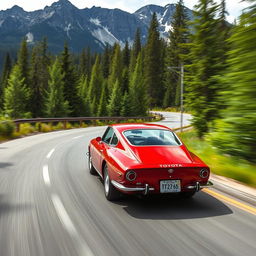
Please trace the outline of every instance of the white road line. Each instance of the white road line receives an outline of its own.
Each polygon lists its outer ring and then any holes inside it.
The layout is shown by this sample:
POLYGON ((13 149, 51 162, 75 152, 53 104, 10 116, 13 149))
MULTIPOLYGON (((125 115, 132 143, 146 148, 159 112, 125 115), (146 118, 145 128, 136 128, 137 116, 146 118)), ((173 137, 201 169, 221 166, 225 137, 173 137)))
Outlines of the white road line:
POLYGON ((76 248, 79 250, 79 254, 82 256, 93 256, 93 254, 86 242, 81 239, 73 223, 63 205, 60 199, 56 194, 52 194, 52 201, 58 216, 60 220, 64 227, 67 231, 73 238, 77 243, 78 243, 76 248))
POLYGON ((50 159, 55 150, 55 148, 54 148, 47 154, 46 158, 49 159, 50 159))
POLYGON ((51 185, 49 174, 48 165, 44 165, 43 168, 43 178, 46 185, 49 186, 51 185))
POLYGON ((80 135, 82 136, 77 136, 72 139, 77 139, 83 137, 85 135, 80 135))
POLYGON ((59 218, 63 225, 70 235, 75 236, 77 235, 77 232, 73 224, 64 207, 60 199, 57 195, 53 194, 52 197, 52 201, 54 205, 54 206, 59 218))

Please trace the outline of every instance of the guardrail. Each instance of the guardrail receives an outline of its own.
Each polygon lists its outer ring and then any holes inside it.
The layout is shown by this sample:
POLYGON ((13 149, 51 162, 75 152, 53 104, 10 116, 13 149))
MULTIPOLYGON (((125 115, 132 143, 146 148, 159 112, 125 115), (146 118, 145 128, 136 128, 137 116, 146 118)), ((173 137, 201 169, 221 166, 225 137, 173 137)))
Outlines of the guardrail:
MULTIPOLYGON (((153 113, 154 116, 142 117, 92 117, 75 117, 55 118, 38 118, 24 119, 20 119, 12 120, 12 121, 16 126, 16 131, 19 132, 20 128, 20 124, 28 123, 31 124, 35 123, 39 123, 39 128, 38 128, 40 132, 41 126, 40 128, 40 123, 57 123, 62 122, 65 130, 67 127, 67 123, 70 122, 79 122, 81 127, 83 122, 86 121, 92 121, 93 124, 96 124, 96 121, 117 121, 115 122, 123 121, 131 119, 135 120, 152 121, 158 117, 158 118, 162 118, 163 116, 159 114, 153 113)), ((5 121, 0 122, 3 123, 7 121, 5 121)))

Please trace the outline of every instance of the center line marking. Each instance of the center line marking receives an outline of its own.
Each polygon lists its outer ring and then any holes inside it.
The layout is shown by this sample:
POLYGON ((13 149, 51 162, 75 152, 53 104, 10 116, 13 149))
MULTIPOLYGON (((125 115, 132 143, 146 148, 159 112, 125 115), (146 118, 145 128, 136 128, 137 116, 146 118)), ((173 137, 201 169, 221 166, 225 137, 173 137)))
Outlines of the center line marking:
POLYGON ((84 256, 93 256, 93 254, 87 243, 81 239, 75 227, 66 210, 63 204, 60 199, 56 194, 52 194, 52 201, 58 216, 60 220, 64 227, 67 231, 73 238, 77 243, 76 249, 77 248, 79 252, 79 255, 84 256))
POLYGON ((77 139, 83 137, 85 135, 80 135, 82 136, 77 136, 72 139, 77 139))
POLYGON ((256 215, 256 208, 243 203, 231 198, 218 193, 212 190, 208 189, 203 189, 203 193, 204 192, 211 195, 212 196, 227 203, 236 207, 251 214, 256 215))
POLYGON ((47 154, 46 158, 49 159, 50 159, 55 150, 55 148, 54 148, 47 154))
POLYGON ((49 186, 51 185, 49 174, 48 165, 44 165, 43 168, 43 178, 46 185, 49 186))

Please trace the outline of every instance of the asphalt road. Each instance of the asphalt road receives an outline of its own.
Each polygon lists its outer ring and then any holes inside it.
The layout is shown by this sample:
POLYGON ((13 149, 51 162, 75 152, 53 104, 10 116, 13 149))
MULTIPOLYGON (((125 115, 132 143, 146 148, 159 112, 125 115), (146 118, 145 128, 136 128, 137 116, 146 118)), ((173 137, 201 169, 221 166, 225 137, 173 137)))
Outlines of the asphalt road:
MULTIPOLYGON (((89 175, 85 153, 90 139, 103 133, 104 127, 95 127, 37 135, 0 144, 0 256, 80 256, 91 255, 109 256, 121 255, 128 256, 159 255, 163 256, 190 255, 201 256, 213 255, 224 256, 249 255, 254 256, 256 251, 256 215, 237 207, 207 193, 199 192, 192 200, 182 201, 172 198, 159 198, 143 199, 126 197, 115 203, 108 202, 104 197, 103 186, 98 177, 89 175)), ((179 126, 178 116, 169 114, 169 120, 160 123, 173 127, 179 126)), ((215 189, 211 190, 231 198, 231 196, 215 189)), ((238 201, 241 205, 248 202, 238 201)), ((234 201, 240 200, 232 196, 234 201)))

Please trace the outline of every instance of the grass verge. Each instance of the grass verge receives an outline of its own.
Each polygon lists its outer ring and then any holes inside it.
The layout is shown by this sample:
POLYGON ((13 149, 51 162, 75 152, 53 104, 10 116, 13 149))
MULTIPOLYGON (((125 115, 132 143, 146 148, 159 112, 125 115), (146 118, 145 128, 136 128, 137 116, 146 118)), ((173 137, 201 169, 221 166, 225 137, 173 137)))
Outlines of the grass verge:
POLYGON ((183 133, 179 135, 186 145, 188 149, 200 157, 206 164, 210 166, 212 173, 223 176, 231 178, 242 182, 253 187, 256 187, 256 166, 244 160, 231 156, 220 153, 216 148, 212 147, 208 141, 201 139, 197 138, 195 131, 191 130, 183 133))

